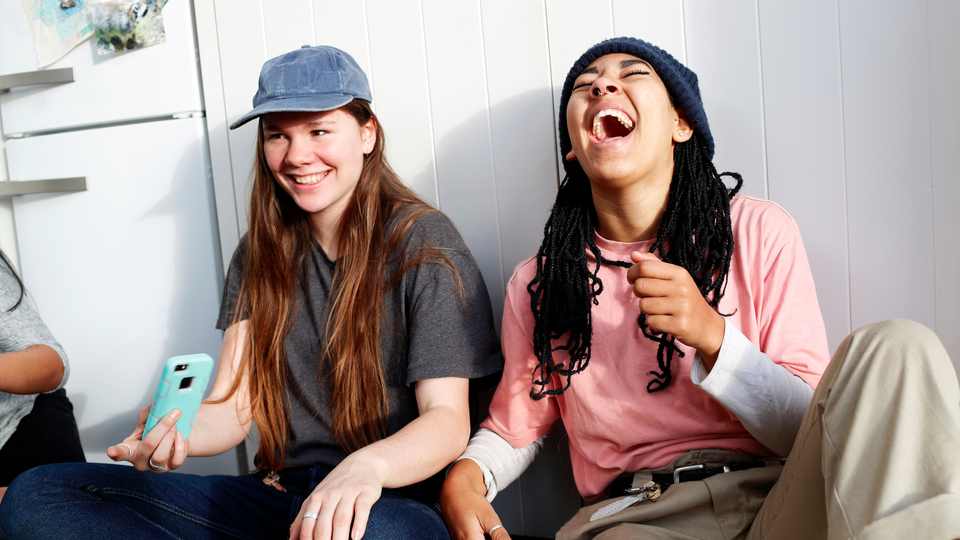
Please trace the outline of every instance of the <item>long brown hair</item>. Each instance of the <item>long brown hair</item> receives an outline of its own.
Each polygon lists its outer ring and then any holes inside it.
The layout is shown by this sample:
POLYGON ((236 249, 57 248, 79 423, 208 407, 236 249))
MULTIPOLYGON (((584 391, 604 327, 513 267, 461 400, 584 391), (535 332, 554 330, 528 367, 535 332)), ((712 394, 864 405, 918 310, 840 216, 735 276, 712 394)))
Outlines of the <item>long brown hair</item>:
MULTIPOLYGON (((332 431, 341 447, 348 453, 385 437, 388 403, 380 351, 380 328, 385 292, 395 285, 407 269, 424 262, 445 264, 456 274, 451 261, 437 247, 406 254, 398 273, 386 280, 385 271, 419 214, 435 211, 403 184, 385 158, 385 135, 368 102, 356 99, 341 108, 363 126, 372 118, 376 125, 376 140, 373 150, 365 156, 360 178, 353 195, 340 220, 335 296, 329 299, 325 354, 319 363, 322 376, 331 379, 332 431), (387 235, 386 226, 395 215, 398 221, 387 235)), ((244 376, 248 378, 251 409, 260 432, 258 455, 260 468, 281 469, 290 428, 285 407, 285 382, 289 376, 284 343, 294 317, 296 279, 311 248, 310 216, 299 208, 273 177, 263 153, 263 134, 260 128, 249 214, 248 242, 235 322, 248 317, 249 324, 234 392, 244 376)))

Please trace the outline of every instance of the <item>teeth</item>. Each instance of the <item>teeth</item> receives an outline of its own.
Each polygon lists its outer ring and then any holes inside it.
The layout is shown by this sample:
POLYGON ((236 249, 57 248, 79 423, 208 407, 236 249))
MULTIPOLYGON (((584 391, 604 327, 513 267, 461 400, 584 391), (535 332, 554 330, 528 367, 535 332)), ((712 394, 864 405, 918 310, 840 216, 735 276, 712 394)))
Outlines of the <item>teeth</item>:
POLYGON ((615 118, 624 126, 629 130, 633 129, 634 123, 627 115, 621 111, 616 109, 606 109, 599 112, 594 119, 593 126, 593 133, 595 137, 602 140, 606 138, 606 133, 602 126, 601 119, 606 116, 612 116, 615 118))
POLYGON ((312 184, 316 183, 320 181, 328 175, 329 171, 325 171, 325 172, 317 174, 307 176, 299 177, 293 177, 295 182, 299 184, 312 184))

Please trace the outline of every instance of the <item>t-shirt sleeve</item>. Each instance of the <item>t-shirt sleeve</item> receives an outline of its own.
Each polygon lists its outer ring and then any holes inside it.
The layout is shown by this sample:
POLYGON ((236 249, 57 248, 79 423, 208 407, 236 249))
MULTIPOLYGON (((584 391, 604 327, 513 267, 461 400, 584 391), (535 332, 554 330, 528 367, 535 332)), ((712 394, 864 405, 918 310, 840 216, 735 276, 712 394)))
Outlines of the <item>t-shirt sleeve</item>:
POLYGON ((217 320, 216 327, 221 330, 226 330, 234 321, 234 316, 239 297, 243 274, 243 268, 248 239, 245 234, 241 239, 233 255, 226 274, 219 315, 217 320))
POLYGON ((453 223, 440 213, 429 212, 417 217, 408 234, 406 257, 417 256, 436 248, 452 263, 453 269, 441 258, 431 255, 404 274, 404 308, 408 338, 406 384, 411 385, 419 380, 447 377, 476 378, 495 373, 502 369, 502 357, 493 321, 491 303, 485 283, 475 260, 463 242, 453 223))
POLYGON ((15 352, 36 344, 48 346, 58 354, 63 364, 64 372, 62 379, 56 390, 65 386, 69 376, 69 363, 64 350, 41 319, 32 298, 25 290, 21 303, 14 309, 10 310, 20 297, 20 286, 10 269, 0 260, 0 353, 15 352))
MULTIPOLYGON (((561 416, 556 396, 547 396, 535 401, 530 396, 534 371, 538 363, 532 344, 533 317, 530 306, 530 295, 526 289, 536 263, 531 259, 519 265, 508 286, 502 325, 502 343, 505 361, 504 372, 489 408, 489 417, 480 425, 497 433, 515 448, 522 448, 544 435, 551 432, 555 423, 561 416)), ((556 382, 552 377, 547 389, 554 389, 556 382)))

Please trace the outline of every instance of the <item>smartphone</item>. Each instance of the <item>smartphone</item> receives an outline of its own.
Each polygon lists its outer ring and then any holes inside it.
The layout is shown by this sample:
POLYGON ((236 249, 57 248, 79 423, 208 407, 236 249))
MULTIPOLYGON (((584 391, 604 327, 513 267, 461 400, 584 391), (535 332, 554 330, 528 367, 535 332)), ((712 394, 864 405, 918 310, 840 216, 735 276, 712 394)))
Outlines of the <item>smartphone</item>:
POLYGON ((189 436, 205 391, 208 385, 213 368, 214 360, 206 353, 171 357, 166 361, 148 417, 145 429, 144 436, 165 416, 176 408, 182 413, 176 424, 178 430, 186 440, 189 436))

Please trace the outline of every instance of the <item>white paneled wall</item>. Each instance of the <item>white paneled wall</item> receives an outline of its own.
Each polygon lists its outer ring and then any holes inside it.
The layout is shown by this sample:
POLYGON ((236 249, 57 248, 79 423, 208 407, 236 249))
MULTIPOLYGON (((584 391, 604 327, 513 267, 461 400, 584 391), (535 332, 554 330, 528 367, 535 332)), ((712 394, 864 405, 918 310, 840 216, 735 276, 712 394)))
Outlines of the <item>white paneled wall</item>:
POLYGON ((769 199, 766 176, 766 165, 759 29, 757 23, 758 9, 756 0, 732 0, 721 2, 706 0, 686 0, 684 17, 688 66, 698 74, 702 98, 716 144, 714 162, 719 171, 737 171, 744 177, 743 194, 769 199))
MULTIPOLYGON (((351 52, 371 78, 375 108, 387 135, 389 160, 414 190, 452 217, 480 263, 498 316, 513 267, 536 250, 558 180, 555 121, 561 84, 571 63, 590 45, 613 35, 634 35, 661 46, 696 71, 717 145, 716 166, 744 174, 744 193, 775 200, 794 216, 804 236, 832 349, 852 329, 884 318, 912 318, 937 330, 955 361, 960 360, 960 121, 960 4, 952 0, 810 0, 801 3, 770 0, 518 0, 194 0, 225 262, 245 227, 245 192, 254 153, 256 123, 229 133, 226 126, 250 108, 262 61, 304 44, 331 44, 351 52)), ((527 475, 496 500, 506 526, 518 534, 549 537, 578 504, 555 437, 527 475)))
POLYGON ((812 0, 802 3, 761 0, 759 4, 766 154, 770 198, 788 209, 804 234, 832 350, 850 332, 849 279, 844 151, 839 32, 836 0, 812 0))
POLYGON ((844 95, 845 155, 847 174, 849 251, 851 274, 851 317, 854 328, 880 318, 902 317, 915 320, 936 328, 936 289, 931 112, 927 30, 929 23, 925 0, 900 0, 881 10, 870 0, 847 0, 840 3, 840 40, 844 95))

